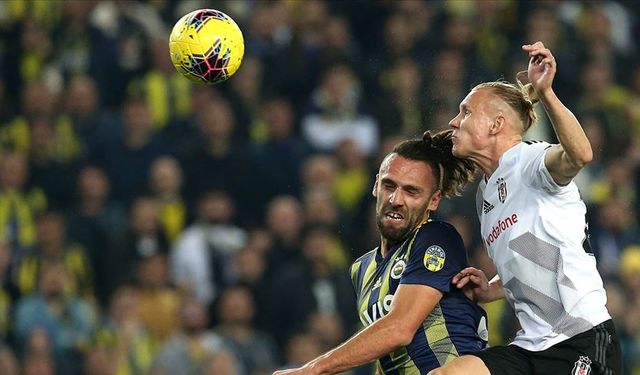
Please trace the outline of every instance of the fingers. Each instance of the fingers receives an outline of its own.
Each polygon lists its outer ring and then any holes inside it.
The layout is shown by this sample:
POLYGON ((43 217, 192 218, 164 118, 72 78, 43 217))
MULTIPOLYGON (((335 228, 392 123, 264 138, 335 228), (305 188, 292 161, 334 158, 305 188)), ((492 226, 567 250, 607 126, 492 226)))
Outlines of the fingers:
POLYGON ((555 65, 555 59, 553 55, 549 49, 545 47, 542 42, 537 42, 532 45, 523 45, 522 49, 527 52, 529 56, 533 59, 532 62, 538 65, 542 65, 546 64, 555 65))
POLYGON ((540 41, 538 41, 533 44, 526 44, 522 46, 522 49, 526 51, 533 50, 531 49, 545 48, 543 43, 540 41))
POLYGON ((468 284, 470 280, 470 277, 468 276, 464 276, 455 281, 453 281, 456 287, 461 289, 465 287, 464 286, 468 284))
POLYGON ((476 269, 472 267, 468 267, 462 270, 452 278, 452 283, 457 283, 458 281, 459 280, 475 270, 476 269))

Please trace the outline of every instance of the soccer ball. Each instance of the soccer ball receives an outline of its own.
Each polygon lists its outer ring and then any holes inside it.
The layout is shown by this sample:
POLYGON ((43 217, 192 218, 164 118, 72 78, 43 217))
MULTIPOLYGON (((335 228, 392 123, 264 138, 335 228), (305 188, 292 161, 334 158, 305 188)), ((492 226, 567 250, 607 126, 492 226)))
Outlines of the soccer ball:
POLYGON ((232 18, 220 11, 212 9, 200 9, 191 12, 182 17, 173 27, 169 40, 169 47, 171 60, 178 72, 190 79, 197 82, 215 84, 226 80, 238 70, 244 54, 244 44, 242 32, 232 18))

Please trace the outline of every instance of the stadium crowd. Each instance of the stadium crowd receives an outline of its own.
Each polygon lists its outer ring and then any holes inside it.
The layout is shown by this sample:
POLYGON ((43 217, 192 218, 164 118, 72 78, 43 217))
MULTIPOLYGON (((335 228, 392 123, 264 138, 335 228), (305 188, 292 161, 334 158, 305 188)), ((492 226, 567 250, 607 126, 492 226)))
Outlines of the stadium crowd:
MULTIPOLYGON (((286 365, 297 366, 338 344, 358 328, 353 288, 347 271, 350 262, 378 244, 371 192, 377 166, 394 144, 429 129, 442 130, 457 112, 458 103, 475 83, 500 77, 513 81, 517 72, 527 68, 519 46, 539 39, 555 52, 559 69, 553 88, 578 117, 594 148, 594 161, 576 178, 589 214, 591 241, 608 294, 608 306, 622 338, 626 373, 640 374, 640 127, 640 7, 634 1, 439 1, 385 0, 173 1, 8 0, 0 3, 0 374, 267 374, 286 365), (214 86, 194 85, 175 71, 168 56, 168 33, 176 20, 193 9, 217 7, 234 18, 244 32, 246 52, 240 71, 227 82, 214 86)), ((455 224, 464 238, 470 260, 490 276, 495 273, 478 236, 474 185, 462 197, 443 203, 438 215, 455 224)), ((490 343, 507 343, 519 327, 506 302, 488 304, 490 343)), ((549 121, 542 116, 527 137, 554 141, 549 121)))

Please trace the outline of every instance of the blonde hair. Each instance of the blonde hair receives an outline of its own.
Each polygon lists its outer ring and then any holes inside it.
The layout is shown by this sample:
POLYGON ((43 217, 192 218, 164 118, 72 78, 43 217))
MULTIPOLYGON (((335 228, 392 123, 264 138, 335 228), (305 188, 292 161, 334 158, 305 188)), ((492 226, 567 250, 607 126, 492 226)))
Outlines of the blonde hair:
POLYGON ((489 89, 511 107, 519 116, 524 128, 525 132, 534 124, 537 118, 534 108, 534 104, 538 102, 538 97, 531 83, 524 84, 520 78, 527 77, 527 71, 521 71, 516 76, 516 84, 505 81, 496 81, 480 83, 473 88, 473 90, 480 89, 489 89))

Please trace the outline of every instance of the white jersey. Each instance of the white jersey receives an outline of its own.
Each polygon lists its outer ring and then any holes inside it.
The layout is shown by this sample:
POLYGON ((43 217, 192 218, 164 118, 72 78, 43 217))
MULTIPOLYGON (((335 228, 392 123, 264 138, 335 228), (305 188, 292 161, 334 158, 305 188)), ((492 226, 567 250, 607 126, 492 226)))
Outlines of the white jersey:
POLYGON ((505 297, 516 313, 522 328, 512 343, 530 351, 540 351, 594 327, 610 318, 605 306, 606 296, 587 237, 586 208, 580 197, 577 186, 572 182, 564 187, 556 184, 550 175, 544 162, 545 152, 551 145, 545 142, 523 142, 508 150, 501 158, 498 167, 489 179, 483 179, 478 188, 477 203, 483 241, 495 265, 504 287, 505 297))

